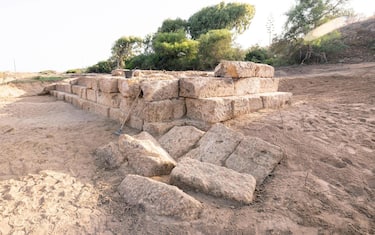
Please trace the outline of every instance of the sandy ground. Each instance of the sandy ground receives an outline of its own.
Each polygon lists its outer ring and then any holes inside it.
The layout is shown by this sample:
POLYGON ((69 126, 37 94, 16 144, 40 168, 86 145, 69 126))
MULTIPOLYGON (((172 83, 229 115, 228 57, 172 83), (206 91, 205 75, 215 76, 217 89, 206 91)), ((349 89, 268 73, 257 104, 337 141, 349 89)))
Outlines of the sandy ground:
MULTIPOLYGON (((116 170, 106 171, 96 163, 93 153, 95 148, 117 139, 112 133, 119 128, 118 124, 93 114, 87 113, 49 96, 35 96, 44 85, 39 83, 0 86, 0 234, 375 234, 375 124, 375 63, 352 65, 335 65, 292 67, 281 68, 276 74, 284 78, 279 90, 294 92, 292 106, 281 110, 261 112, 226 122, 226 125, 247 135, 257 136, 283 148, 286 157, 265 182, 257 189, 255 202, 248 206, 242 206, 193 192, 188 192, 204 204, 204 210, 199 220, 180 221, 169 218, 155 218, 145 214, 142 208, 133 208, 124 204, 116 191, 116 187, 130 170, 125 166, 116 170)), ((129 134, 135 131, 126 130, 129 134)))

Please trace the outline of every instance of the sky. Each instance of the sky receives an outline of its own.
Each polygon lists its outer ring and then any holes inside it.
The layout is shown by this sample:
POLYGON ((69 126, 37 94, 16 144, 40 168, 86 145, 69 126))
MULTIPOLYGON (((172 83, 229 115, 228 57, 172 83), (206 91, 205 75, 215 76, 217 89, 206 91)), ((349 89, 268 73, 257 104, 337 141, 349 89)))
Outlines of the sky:
MULTIPOLYGON (((125 0, 0 0, 0 71, 35 72, 46 70, 53 70, 61 72, 71 69, 87 67, 110 57, 112 44, 122 36, 136 36, 143 37, 149 34, 155 33, 165 19, 174 19, 178 17, 186 20, 192 15, 204 7, 219 4, 223 0, 125 0)), ((244 49, 257 44, 264 46, 269 44, 269 36, 266 28, 267 20, 273 17, 275 33, 280 33, 286 19, 285 14, 294 4, 296 0, 250 0, 234 1, 224 0, 224 2, 235 2, 248 3, 255 6, 256 12, 249 29, 235 40, 244 49)), ((375 14, 375 1, 369 0, 351 0, 350 6, 358 13, 368 16, 375 14)))

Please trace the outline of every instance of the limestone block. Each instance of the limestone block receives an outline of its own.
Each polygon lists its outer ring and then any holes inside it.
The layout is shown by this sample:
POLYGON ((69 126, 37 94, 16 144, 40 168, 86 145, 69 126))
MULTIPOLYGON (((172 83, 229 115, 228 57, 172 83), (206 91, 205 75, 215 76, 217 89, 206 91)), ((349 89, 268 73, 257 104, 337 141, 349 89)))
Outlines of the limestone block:
POLYGON ((250 78, 236 79, 234 82, 235 95, 237 96, 241 96, 246 95, 259 93, 260 91, 261 81, 260 83, 260 78, 252 77, 250 78))
POLYGON ((118 79, 116 78, 109 77, 99 78, 99 90, 106 93, 117 93, 119 91, 118 88, 118 79))
POLYGON ((94 153, 98 162, 100 166, 104 167, 106 169, 114 169, 119 167, 126 161, 126 157, 120 153, 119 149, 118 144, 114 142, 111 142, 107 144, 96 149, 94 153))
POLYGON ((120 92, 123 97, 128 97, 135 98, 140 91, 140 84, 141 80, 137 79, 128 79, 122 78, 124 79, 118 79, 118 88, 120 92))
POLYGON ((215 68, 214 75, 217 77, 221 77, 236 78, 234 79, 240 78, 263 77, 271 77, 271 79, 274 75, 274 68, 271 66, 264 64, 259 64, 251 62, 239 61, 228 61, 224 60, 215 68))
POLYGON ((123 118, 124 118, 124 114, 121 109, 117 108, 110 108, 109 111, 109 118, 116 121, 121 122, 122 122, 123 118))
POLYGON ((50 93, 49 94, 52 96, 56 97, 57 95, 56 91, 57 92, 56 90, 52 90, 48 92, 50 93))
POLYGON ((65 99, 65 95, 66 93, 65 92, 57 91, 56 91, 56 96, 57 100, 59 100, 64 101, 65 99))
POLYGON ((97 102, 97 91, 92 89, 87 89, 86 92, 87 96, 87 100, 95 102, 97 102))
POLYGON ((143 99, 146 101, 158 101, 167 99, 178 98, 179 94, 179 83, 178 79, 174 79, 172 80, 150 80, 152 81, 145 80, 141 82, 140 86, 143 93, 143 99))
POLYGON ((150 134, 146 132, 141 132, 140 134, 133 136, 128 135, 124 134, 120 136, 119 141, 119 146, 120 150, 128 159, 129 164, 136 172, 138 174, 145 176, 150 176, 165 175, 170 174, 171 171, 176 164, 175 160, 170 156, 150 134))
POLYGON ((116 70, 112 70, 111 73, 112 76, 125 76, 125 72, 124 69, 114 69, 116 70))
POLYGON ((232 104, 233 110, 233 114, 235 117, 238 116, 248 114, 256 111, 263 108, 263 104, 262 100, 259 95, 245 95, 247 96, 243 96, 233 97, 232 104))
POLYGON ((193 98, 199 98, 220 97, 230 96, 234 95, 234 87, 233 80, 229 78, 205 77, 195 77, 191 78, 180 78, 180 96, 184 97, 193 98))
POLYGON ((178 159, 180 157, 185 154, 194 147, 199 140, 204 134, 204 132, 192 126, 175 126, 158 140, 160 144, 174 159, 178 159))
POLYGON ((271 144, 259 138, 253 137, 247 137, 243 139, 236 149, 229 157, 226 161, 226 167, 232 169, 241 173, 245 173, 250 174, 254 176, 259 186, 264 180, 273 170, 276 167, 283 157, 283 153, 280 147, 271 144))
POLYGON ((139 130, 143 130, 144 120, 139 117, 135 115, 130 115, 130 116, 127 122, 126 121, 126 125, 132 128, 139 130))
POLYGON ((170 100, 165 100, 159 101, 145 102, 142 110, 140 113, 140 117, 146 121, 147 122, 159 122, 168 121, 180 118, 184 116, 186 112, 185 102, 184 99, 174 99, 170 100))
POLYGON ((164 134, 174 127, 175 126, 180 126, 185 125, 185 121, 181 119, 177 119, 179 120, 175 120, 167 122, 145 122, 143 126, 143 130, 148 132, 149 133, 154 136, 160 136, 164 134))
POLYGON ((260 88, 259 93, 277 92, 279 84, 279 79, 277 78, 260 78, 260 88))
POLYGON ((291 104, 292 93, 286 92, 273 92, 269 93, 264 93, 260 94, 263 104, 263 108, 270 109, 275 109, 291 104))
POLYGON ((134 101, 134 98, 126 97, 120 97, 120 101, 119 108, 123 111, 127 113, 128 112, 129 112, 134 101))
POLYGON ((57 83, 56 86, 56 90, 59 91, 67 93, 72 93, 72 91, 71 84, 67 83, 57 83))
POLYGON ((91 89, 98 91, 99 91, 99 80, 102 78, 98 77, 90 77, 91 81, 91 89))
POLYGON ((83 99, 87 99, 87 91, 86 93, 87 88, 85 86, 77 85, 72 85, 72 93, 77 95, 81 98, 83 99))
POLYGON ((97 97, 96 102, 103 105, 114 108, 119 108, 120 104, 120 100, 121 101, 118 93, 107 93, 99 91, 95 93, 97 93, 97 97))
POLYGON ((233 118, 232 99, 224 97, 218 97, 216 98, 212 98, 194 99, 186 98, 186 109, 187 111, 186 116, 193 119, 203 120, 204 121, 214 123, 224 121, 233 118))
POLYGON ((72 97, 72 105, 80 109, 82 109, 82 102, 83 100, 79 97, 75 95, 75 96, 72 97))
POLYGON ((252 202, 256 184, 255 178, 249 174, 242 174, 227 168, 208 163, 201 162, 190 158, 185 158, 178 163, 171 173, 171 184, 182 187, 189 187, 213 196, 220 197, 246 204, 248 204, 252 202))
POLYGON ((64 98, 65 102, 72 104, 73 96, 76 96, 74 95, 69 93, 65 93, 65 94, 64 98))
POLYGON ((96 81, 95 77, 91 76, 83 76, 78 78, 77 85, 86 87, 88 89, 92 89, 93 87, 93 83, 97 82, 96 81))
POLYGON ((106 106, 89 101, 86 100, 82 100, 82 108, 83 110, 91 112, 105 117, 109 117, 109 110, 110 108, 106 106))
POLYGON ((128 174, 118 187, 118 190, 126 203, 135 206, 140 206, 145 209, 145 213, 149 215, 168 216, 185 220, 192 219, 197 219, 201 213, 203 208, 202 204, 198 201, 175 186, 170 185, 145 177, 128 174))
POLYGON ((243 135, 230 129, 221 123, 216 123, 218 124, 213 125, 211 129, 199 140, 195 149, 193 149, 183 156, 183 158, 187 157, 201 161, 210 163, 221 166, 225 163, 225 161, 234 151, 237 146, 241 141, 244 137, 243 135))

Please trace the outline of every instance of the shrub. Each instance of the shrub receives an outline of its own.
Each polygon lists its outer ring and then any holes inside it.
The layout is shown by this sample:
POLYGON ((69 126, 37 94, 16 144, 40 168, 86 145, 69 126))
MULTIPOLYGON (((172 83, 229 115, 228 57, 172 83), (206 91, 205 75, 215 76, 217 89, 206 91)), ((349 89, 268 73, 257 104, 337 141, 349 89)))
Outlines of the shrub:
POLYGON ((111 73, 111 72, 114 68, 115 67, 111 61, 105 60, 107 61, 101 61, 96 64, 92 66, 88 67, 86 71, 89 73, 111 73))

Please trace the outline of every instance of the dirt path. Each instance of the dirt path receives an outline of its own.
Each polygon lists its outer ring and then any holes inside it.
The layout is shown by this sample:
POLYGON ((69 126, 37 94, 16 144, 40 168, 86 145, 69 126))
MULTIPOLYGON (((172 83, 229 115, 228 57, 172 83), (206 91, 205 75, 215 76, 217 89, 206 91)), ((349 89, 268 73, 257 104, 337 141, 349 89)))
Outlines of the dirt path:
POLYGON ((219 201, 196 192, 188 192, 204 203, 204 211, 199 220, 187 222, 176 221, 169 218, 152 218, 144 213, 142 208, 131 208, 123 204, 115 188, 130 170, 126 168, 110 171, 106 171, 97 166, 93 154, 95 148, 117 139, 112 133, 118 128, 118 124, 75 108, 68 104, 47 96, 33 96, 40 87, 35 83, 33 87, 21 86, 0 86, 0 234, 206 234, 375 234, 375 206, 373 202, 375 195, 375 64, 362 64, 357 65, 285 68, 278 73, 287 77, 281 84, 280 90, 294 92, 293 103, 291 107, 278 111, 257 113, 229 121, 227 125, 247 135, 257 136, 282 147, 287 156, 269 178, 257 191, 255 202, 249 206, 234 205, 224 201, 219 201))

